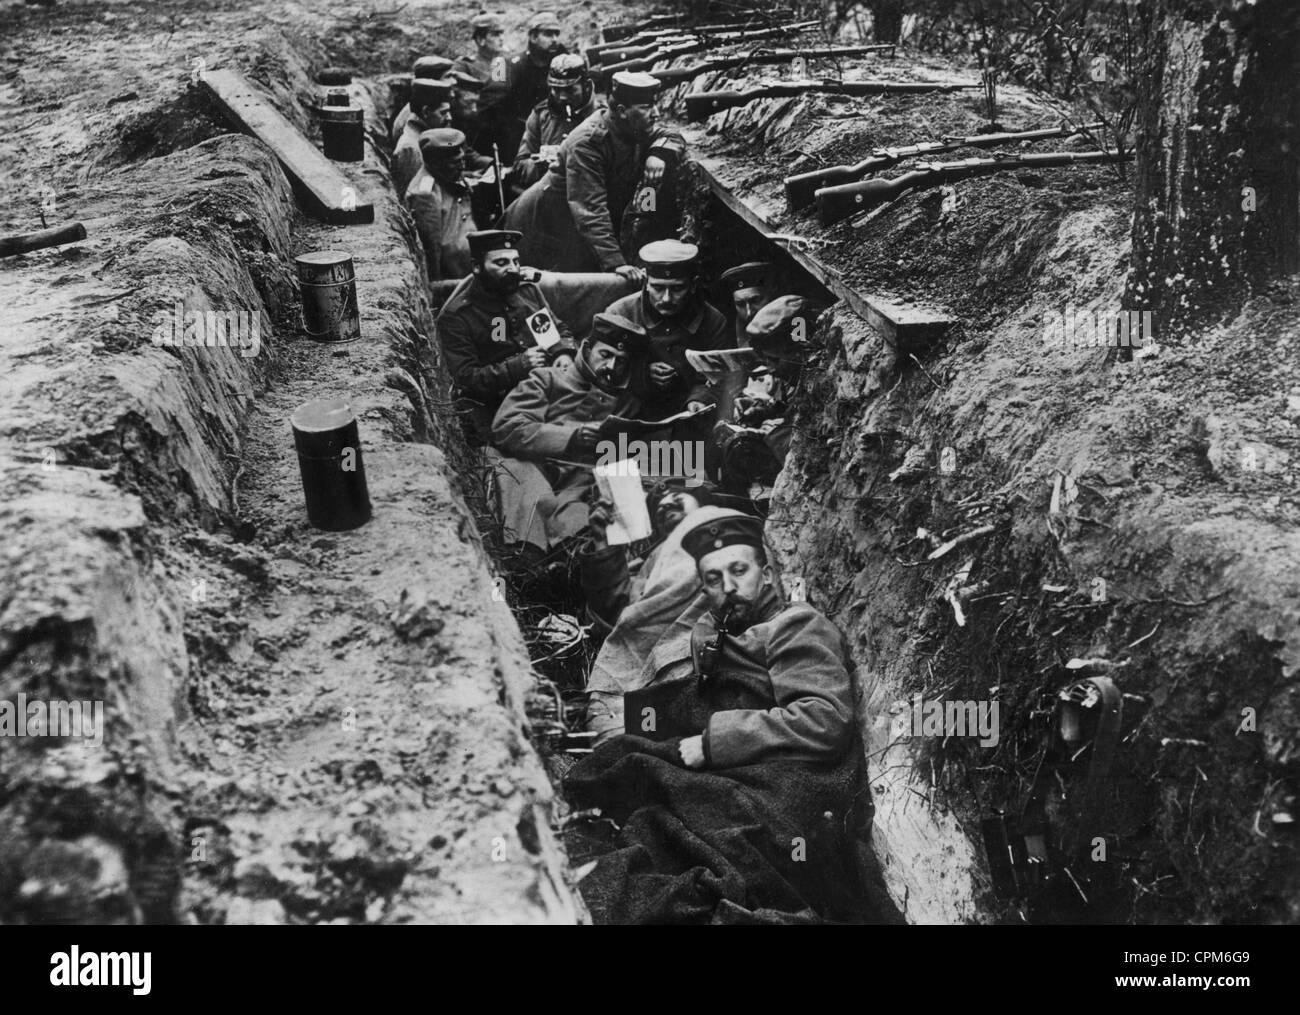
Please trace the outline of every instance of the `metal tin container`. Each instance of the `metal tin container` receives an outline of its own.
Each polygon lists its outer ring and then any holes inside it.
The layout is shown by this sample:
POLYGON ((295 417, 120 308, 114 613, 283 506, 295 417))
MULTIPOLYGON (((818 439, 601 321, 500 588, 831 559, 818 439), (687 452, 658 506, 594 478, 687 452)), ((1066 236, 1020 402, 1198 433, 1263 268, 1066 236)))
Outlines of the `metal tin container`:
POLYGON ((327 104, 318 108, 322 135, 322 147, 325 155, 333 161, 360 162, 364 157, 364 110, 346 105, 342 107, 327 104))
POLYGON ((318 399, 304 404, 294 411, 291 421, 309 520, 314 527, 329 531, 342 531, 357 528, 370 520, 372 511, 367 488, 356 419, 350 405, 342 399, 318 399))
POLYGON ((346 88, 338 87, 332 87, 327 90, 323 105, 327 107, 350 107, 350 99, 349 94, 346 88))
POLYGON ((339 249, 305 253, 295 258, 303 307, 303 325, 308 335, 315 340, 327 342, 351 341, 360 337, 359 311, 353 262, 350 254, 339 249))

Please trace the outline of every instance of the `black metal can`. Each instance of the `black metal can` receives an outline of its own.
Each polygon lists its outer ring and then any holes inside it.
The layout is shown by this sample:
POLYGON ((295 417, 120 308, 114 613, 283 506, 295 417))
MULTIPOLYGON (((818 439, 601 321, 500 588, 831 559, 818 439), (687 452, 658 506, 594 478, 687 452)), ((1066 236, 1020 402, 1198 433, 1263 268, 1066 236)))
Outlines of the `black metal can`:
POLYGON ((324 105, 318 108, 322 135, 322 147, 325 155, 333 161, 358 162, 364 160, 364 113, 362 109, 345 106, 324 105))
POLYGON ((357 423, 350 405, 342 399, 319 399, 304 404, 294 411, 291 421, 309 520, 314 527, 329 531, 342 531, 357 528, 370 520, 372 511, 367 488, 357 423))

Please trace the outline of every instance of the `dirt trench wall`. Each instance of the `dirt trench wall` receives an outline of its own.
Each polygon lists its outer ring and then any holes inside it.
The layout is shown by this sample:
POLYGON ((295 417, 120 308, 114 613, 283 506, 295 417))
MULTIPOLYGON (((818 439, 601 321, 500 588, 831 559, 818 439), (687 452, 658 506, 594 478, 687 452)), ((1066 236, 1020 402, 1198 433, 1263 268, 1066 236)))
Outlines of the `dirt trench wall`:
MULTIPOLYGON (((9 736, 0 741, 0 917, 7 921, 574 921, 581 918, 550 831, 550 787, 529 743, 522 701, 531 683, 527 655, 508 608, 493 600, 483 553, 453 469, 464 454, 438 393, 447 387, 433 344, 419 248, 409 219, 385 189, 386 170, 373 149, 352 177, 377 203, 377 221, 354 239, 341 229, 333 246, 356 242, 364 338, 343 361, 299 335, 290 257, 326 238, 295 212, 288 184, 270 152, 251 138, 226 134, 143 163, 131 163, 85 185, 78 204, 91 238, 74 250, 44 251, 4 265, 16 293, 4 310, 6 373, 0 418, 0 523, 0 697, 103 700, 107 717, 102 746, 9 736), (224 697, 232 679, 256 699, 275 690, 275 664, 245 652, 269 596, 278 615, 329 605, 280 561, 307 559, 371 624, 351 629, 380 659, 319 669, 311 659, 284 679, 302 688, 354 673, 347 691, 365 724, 383 708, 395 719, 359 747, 341 746, 337 733, 297 761, 299 789, 312 806, 295 806, 284 783, 251 781, 213 747, 229 750, 243 706, 224 697), (361 424, 377 518, 335 555, 306 523, 284 405, 323 361, 344 374, 361 424), (237 308, 261 315, 261 350, 166 348, 150 340, 179 301, 182 311, 237 308), (345 771, 367 771, 368 781, 338 782, 345 771), (376 794, 374 772, 384 773, 386 799, 376 794)), ((313 49, 271 34, 246 58, 289 116, 306 122, 287 97, 314 93, 305 71, 313 49)), ((291 747, 263 728, 241 744, 255 770, 257 755, 291 747)), ((168 81, 149 120, 161 124, 179 91, 168 81)))
MULTIPOLYGON (((686 130, 721 182, 776 232, 802 237, 832 273, 858 292, 949 314, 957 323, 942 342, 904 356, 842 306, 810 359, 796 403, 797 434, 777 487, 768 531, 785 573, 804 576, 811 601, 840 625, 867 672, 858 708, 877 806, 873 842, 892 896, 910 921, 1294 922, 1300 915, 1294 814, 1300 781, 1296 673, 1300 635, 1298 437, 1295 287, 1249 302, 1240 319, 1123 364, 1043 328, 1053 312, 1118 307, 1128 266, 1130 209, 1124 182, 1100 171, 1000 175, 905 199, 858 230, 786 211, 780 181, 790 172, 855 160, 874 148, 976 133, 979 100, 969 95, 880 100, 842 117, 840 100, 810 96, 756 102, 686 130), (1070 885, 1033 907, 993 897, 978 822, 998 809, 1019 814, 1043 751, 1054 694, 1081 673, 1108 671, 1125 695, 1121 742, 1103 790, 1102 820, 1090 831, 1104 846, 1087 901, 1070 885), (907 736, 915 693, 925 700, 998 703, 998 743, 980 747, 975 737, 907 736), (946 593, 960 589, 964 626, 946 593), (1082 672, 1065 664, 1098 659, 1082 672)), ((1046 802, 1054 836, 1076 833, 1086 765, 1066 770, 1046 802)), ((872 67, 871 76, 953 78, 943 60, 909 53, 906 61, 872 67)), ((1007 122, 1040 127, 1052 113, 1017 88, 1000 96, 1007 122)), ((744 87, 747 77, 697 78, 685 91, 744 87)), ((724 246, 717 263, 729 266, 737 255, 724 246)))

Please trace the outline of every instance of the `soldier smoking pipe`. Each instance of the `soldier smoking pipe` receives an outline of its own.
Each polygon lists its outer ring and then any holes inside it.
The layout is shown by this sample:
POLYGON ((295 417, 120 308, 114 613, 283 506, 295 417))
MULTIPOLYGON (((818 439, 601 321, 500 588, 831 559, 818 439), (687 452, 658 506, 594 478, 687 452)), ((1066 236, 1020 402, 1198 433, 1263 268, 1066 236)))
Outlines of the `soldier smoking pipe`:
POLYGON ((937 142, 924 142, 909 146, 877 149, 867 158, 856 164, 834 166, 790 176, 784 180, 788 209, 795 211, 812 204, 816 190, 851 183, 915 157, 952 151, 965 147, 989 148, 1012 142, 1071 136, 1088 131, 1101 129, 1102 124, 1098 123, 1076 128, 1064 125, 1055 128, 1016 132, 979 135, 963 138, 949 137, 937 142))
POLYGON ((1112 164, 1132 159, 1132 153, 1093 151, 1080 153, 1047 153, 965 160, 951 163, 930 163, 921 168, 891 179, 876 178, 818 190, 815 195, 820 221, 825 225, 831 225, 858 212, 866 211, 894 200, 909 191, 928 189, 963 180, 1017 168, 1043 169, 1082 164, 1112 164))
POLYGON ((982 87, 976 84, 934 83, 906 83, 863 81, 821 81, 806 80, 771 84, 743 91, 700 92, 686 97, 687 116, 692 121, 703 120, 714 113, 740 106, 761 98, 796 96, 811 92, 817 92, 857 96, 900 94, 921 94, 935 92, 947 92, 982 87))

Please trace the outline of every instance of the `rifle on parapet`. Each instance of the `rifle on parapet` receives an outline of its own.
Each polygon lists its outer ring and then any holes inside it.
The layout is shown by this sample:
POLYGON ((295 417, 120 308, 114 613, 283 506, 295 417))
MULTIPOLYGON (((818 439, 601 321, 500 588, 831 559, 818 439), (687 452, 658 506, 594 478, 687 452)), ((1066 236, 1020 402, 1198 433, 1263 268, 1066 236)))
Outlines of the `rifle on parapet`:
POLYGON ((979 88, 980 84, 856 81, 822 81, 806 80, 770 84, 743 91, 700 92, 686 96, 685 101, 688 119, 692 121, 702 120, 717 112, 737 107, 762 98, 796 96, 812 92, 858 96, 910 94, 946 93, 964 89, 979 88))
POLYGON ((662 60, 746 42, 798 34, 820 25, 819 21, 809 21, 775 28, 741 32, 718 36, 670 38, 664 43, 636 50, 641 54, 633 58, 614 60, 613 54, 621 55, 628 51, 610 50, 601 56, 602 66, 592 66, 591 71, 593 78, 604 80, 617 71, 644 71, 662 60))
MULTIPOLYGON (((690 30, 682 25, 683 18, 680 14, 654 14, 639 22, 608 26, 602 30, 602 38, 606 44, 660 29, 679 29, 700 31, 718 30, 725 26, 713 25, 703 25, 690 30)), ((755 21, 770 23, 780 19, 795 17, 795 10, 783 7, 773 7, 760 11, 750 11, 750 25, 755 21)), ((740 16, 745 12, 737 12, 736 16, 740 16)))
POLYGON ((808 59, 842 57, 864 55, 876 52, 893 51, 896 47, 892 44, 876 44, 872 45, 803 49, 755 50, 743 55, 712 58, 688 67, 673 67, 649 72, 666 86, 674 86, 708 72, 734 69, 752 65, 785 63, 799 57, 808 59))
POLYGON ((1131 160, 1133 152, 1092 151, 1080 153, 1038 153, 1021 156, 999 155, 985 159, 972 159, 948 163, 931 163, 892 179, 874 178, 815 191, 815 199, 822 224, 831 225, 859 212, 865 212, 892 202, 911 192, 929 189, 964 180, 1017 168, 1043 169, 1085 164, 1111 164, 1131 160))
POLYGON ((585 53, 587 61, 590 66, 609 61, 600 59, 607 53, 617 50, 625 50, 662 42, 666 39, 675 38, 697 39, 720 33, 730 33, 781 27, 768 22, 740 22, 692 27, 670 27, 643 32, 621 40, 596 44, 586 48, 585 53))
POLYGON ((788 210, 796 211, 813 203, 815 192, 821 189, 851 183, 915 157, 950 152, 964 147, 995 148, 1005 143, 1072 136, 1103 128, 1097 123, 1077 128, 1065 125, 1055 128, 959 137, 947 136, 936 142, 924 142, 908 146, 874 149, 869 157, 853 165, 840 165, 789 176, 784 181, 788 210))

